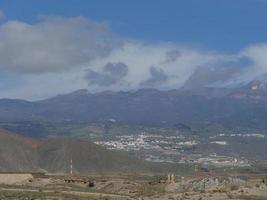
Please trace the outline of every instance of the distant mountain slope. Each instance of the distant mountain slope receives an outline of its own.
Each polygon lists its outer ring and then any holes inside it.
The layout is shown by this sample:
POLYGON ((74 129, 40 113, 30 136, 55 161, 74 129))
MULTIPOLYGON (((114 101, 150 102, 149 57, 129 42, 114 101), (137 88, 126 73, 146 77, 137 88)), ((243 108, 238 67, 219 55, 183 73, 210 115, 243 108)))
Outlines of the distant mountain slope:
POLYGON ((39 116, 34 114, 34 112, 39 106, 39 105, 33 102, 25 101, 26 100, 12 99, 0 99, 0 119, 2 122, 5 121, 15 121, 34 120, 39 120, 40 117, 39 116))
POLYGON ((267 101, 267 84, 263 82, 255 80, 256 81, 252 81, 248 84, 242 87, 237 89, 228 95, 231 97, 238 99, 256 100, 259 101, 267 101))
POLYGON ((119 122, 140 124, 157 125, 174 125, 178 123, 188 124, 191 126, 196 124, 217 123, 230 128, 243 127, 267 129, 267 91, 265 86, 262 82, 255 81, 246 86, 235 89, 206 88, 199 91, 174 90, 166 91, 161 91, 154 89, 144 89, 136 91, 122 92, 105 92, 93 94, 85 90, 80 90, 69 94, 61 95, 45 100, 34 102, 30 102, 19 100, 0 100, 0 121, 33 121, 72 122, 76 123, 85 122, 105 122, 110 120, 119 122))
POLYGON ((42 117, 49 118, 54 120, 84 122, 98 121, 103 122, 111 119, 120 122, 127 123, 167 125, 173 125, 179 123, 183 123, 192 125, 196 124, 215 123, 221 124, 230 128, 239 127, 248 127, 267 128, 267 101, 261 99, 256 101, 250 98, 234 98, 223 90, 207 89, 200 92, 175 90, 169 91, 161 91, 153 89, 144 89, 134 92, 116 92, 93 94, 86 92, 77 92, 70 94, 58 96, 38 103, 42 105, 39 113, 42 117), (221 90, 223 95, 219 94, 221 90))

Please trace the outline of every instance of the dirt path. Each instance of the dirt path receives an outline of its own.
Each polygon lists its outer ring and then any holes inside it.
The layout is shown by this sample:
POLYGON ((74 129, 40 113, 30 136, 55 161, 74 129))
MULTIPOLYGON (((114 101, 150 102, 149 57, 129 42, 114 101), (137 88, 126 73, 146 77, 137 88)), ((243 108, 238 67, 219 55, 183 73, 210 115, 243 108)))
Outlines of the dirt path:
MULTIPOLYGON (((130 197, 129 196, 113 194, 89 192, 71 191, 67 191, 61 190, 63 191, 58 191, 58 193, 77 196, 82 197, 91 197, 96 198, 103 197, 107 197, 118 200, 130 200, 134 199, 130 197)), ((0 191, 5 191, 22 192, 40 192, 40 191, 41 190, 35 189, 28 189, 10 188, 0 188, 0 191)), ((50 194, 56 192, 52 190, 42 190, 41 192, 44 193, 50 194)))

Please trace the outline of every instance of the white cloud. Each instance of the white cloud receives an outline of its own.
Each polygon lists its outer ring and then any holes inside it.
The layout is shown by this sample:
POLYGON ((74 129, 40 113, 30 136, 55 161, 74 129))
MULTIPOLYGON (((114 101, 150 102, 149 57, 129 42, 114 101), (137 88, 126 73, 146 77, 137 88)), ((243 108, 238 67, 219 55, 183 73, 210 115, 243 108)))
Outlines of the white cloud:
POLYGON ((256 44, 258 45, 254 45, 247 48, 241 52, 241 56, 249 58, 253 63, 252 68, 250 69, 252 74, 250 75, 258 76, 256 75, 261 75, 267 73, 267 44, 256 44))
POLYGON ((104 66, 108 63, 114 63, 121 62, 128 66, 128 73, 125 77, 115 84, 109 86, 93 85, 89 84, 89 88, 96 90, 107 90, 105 89, 118 90, 137 89, 146 86, 144 83, 152 78, 151 69, 152 68, 164 74, 167 78, 167 79, 160 82, 155 82, 155 86, 150 84, 149 86, 165 89, 177 88, 181 87, 197 68, 202 66, 215 64, 217 62, 222 59, 226 59, 224 56, 214 53, 198 51, 169 44, 146 44, 139 42, 128 42, 122 47, 112 51, 110 55, 102 59, 97 60, 88 64, 90 69, 100 74, 104 74, 104 66))
POLYGON ((83 78, 84 74, 83 71, 74 69, 75 70, 68 70, 67 72, 59 73, 54 73, 34 74, 36 75, 31 74, 25 75, 26 74, 21 75, 17 75, 13 78, 19 79, 19 84, 16 84, 15 87, 11 87, 1 90, 1 97, 29 99, 30 100, 39 100, 59 94, 67 93, 76 90, 87 87, 87 82, 83 78))
POLYGON ((96 22, 80 17, 72 18, 48 17, 43 19, 39 22, 34 24, 30 24, 19 21, 10 21, 6 22, 0 26, 0 68, 15 72, 30 73, 38 73, 59 71, 79 66, 93 59, 100 58, 108 54, 119 42, 109 31, 106 24, 96 22))
MULTIPOLYGON (((92 92, 107 90, 128 90, 146 87, 153 87, 163 89, 174 89, 182 87, 188 80, 192 82, 192 77, 198 77, 198 84, 209 84, 216 83, 217 76, 220 84, 252 80, 267 73, 267 44, 254 45, 231 55, 210 51, 205 51, 169 43, 146 43, 142 41, 127 39, 115 35, 111 33, 106 23, 102 23, 79 17, 72 18, 54 17, 46 17, 33 24, 17 21, 6 21, 0 25, 0 73, 16 74, 20 79, 21 84, 10 84, 12 77, 2 86, 1 97, 39 99, 87 87, 92 92), (241 59, 246 59, 250 61, 244 68, 241 59), (202 72, 201 77, 194 74, 202 72), (228 78, 227 73, 233 73, 228 78), (118 70, 123 70, 120 74, 118 70)), ((18 81, 14 77, 14 82, 18 81)))

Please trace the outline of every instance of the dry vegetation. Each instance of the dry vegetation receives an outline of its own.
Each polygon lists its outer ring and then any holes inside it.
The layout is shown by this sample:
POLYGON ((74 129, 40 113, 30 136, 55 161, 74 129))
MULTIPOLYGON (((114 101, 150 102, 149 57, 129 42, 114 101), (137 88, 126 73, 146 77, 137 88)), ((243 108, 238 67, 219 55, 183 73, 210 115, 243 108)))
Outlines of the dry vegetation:
MULTIPOLYGON (((49 200, 74 199, 81 200, 87 199, 124 200, 132 200, 136 199, 145 200, 163 200, 172 199, 181 200, 185 199, 198 200, 222 200, 229 199, 260 200, 267 199, 267 188, 261 179, 252 179, 252 177, 247 177, 247 180, 219 176, 215 177, 207 176, 182 177, 174 176, 174 179, 168 180, 167 176, 133 175, 96 175, 80 176, 48 175, 41 177, 37 177, 33 174, 33 178, 25 178, 23 181, 20 174, 17 180, 15 178, 16 174, 12 174, 13 183, 8 182, 0 185, 0 199, 49 200)), ((5 175, 10 177, 10 173, 5 175)))

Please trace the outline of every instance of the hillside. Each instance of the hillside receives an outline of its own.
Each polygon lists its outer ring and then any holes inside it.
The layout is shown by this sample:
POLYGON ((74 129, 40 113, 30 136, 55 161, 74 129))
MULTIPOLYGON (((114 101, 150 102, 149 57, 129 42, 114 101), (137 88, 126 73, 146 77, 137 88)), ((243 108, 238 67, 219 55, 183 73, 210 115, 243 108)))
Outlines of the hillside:
POLYGON ((33 140, 29 138, 20 136, 13 133, 8 132, 1 130, 0 133, 0 170, 3 171, 21 171, 38 170, 37 161, 38 156, 35 150, 38 144, 38 141, 33 140))
POLYGON ((70 160, 73 159, 73 168, 74 172, 79 172, 83 173, 90 172, 113 172, 117 171, 121 172, 142 171, 146 171, 148 170, 142 161, 123 153, 109 151, 99 146, 87 141, 77 140, 73 139, 59 138, 55 138, 53 139, 49 139, 43 142, 41 146, 40 145, 38 149, 39 163, 40 168, 44 169, 50 172, 69 172, 70 168, 70 160))
POLYGON ((12 133, 1 130, 0 133, 0 171, 45 171, 53 173, 68 173, 70 170, 70 160, 73 159, 73 169, 74 173, 89 173, 93 172, 97 173, 114 172, 121 172, 119 173, 128 172, 162 172, 168 170, 174 171, 176 170, 189 171, 186 167, 179 168, 178 166, 164 164, 150 163, 131 156, 125 153, 112 151, 106 149, 88 141, 64 138, 53 138, 42 140, 38 140, 20 136, 12 133))

